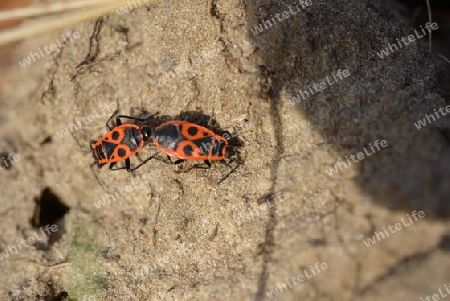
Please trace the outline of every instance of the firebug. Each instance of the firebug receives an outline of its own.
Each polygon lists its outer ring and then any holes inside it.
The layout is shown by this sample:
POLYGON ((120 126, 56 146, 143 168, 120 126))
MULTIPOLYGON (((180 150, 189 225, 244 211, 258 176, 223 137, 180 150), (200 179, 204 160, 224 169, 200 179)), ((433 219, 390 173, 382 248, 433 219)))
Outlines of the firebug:
POLYGON ((113 169, 113 166, 120 161, 125 161, 125 169, 131 173, 153 158, 155 156, 151 156, 135 167, 131 169, 130 161, 130 157, 137 154, 153 135, 153 129, 148 126, 141 126, 134 124, 122 124, 121 118, 133 119, 136 121, 144 121, 157 114, 155 114, 145 119, 122 115, 117 116, 116 121, 116 127, 112 128, 108 125, 113 116, 112 115, 106 123, 106 127, 110 130, 106 134, 97 141, 91 139, 90 146, 95 162, 99 168, 108 163, 110 163, 110 169, 115 170, 124 169, 124 168, 119 168, 113 169))
POLYGON ((152 138, 154 144, 159 150, 171 157, 177 159, 173 164, 178 164, 185 160, 203 160, 207 167, 205 168, 210 168, 212 164, 208 161, 219 161, 228 165, 233 161, 239 164, 223 178, 218 182, 220 183, 227 177, 241 164, 240 160, 231 158, 236 154, 226 138, 232 136, 226 132, 222 136, 217 134, 205 127, 187 121, 173 120, 164 123, 155 128, 152 138), (229 163, 225 161, 229 159, 229 163))

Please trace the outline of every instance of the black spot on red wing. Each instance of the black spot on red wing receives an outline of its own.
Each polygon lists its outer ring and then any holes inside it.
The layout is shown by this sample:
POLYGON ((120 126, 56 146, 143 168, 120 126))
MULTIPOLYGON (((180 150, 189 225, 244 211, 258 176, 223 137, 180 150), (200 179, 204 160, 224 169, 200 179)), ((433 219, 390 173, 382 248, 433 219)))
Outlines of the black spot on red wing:
POLYGON ((176 145, 181 139, 182 138, 179 133, 178 129, 175 125, 171 124, 167 124, 156 130, 155 137, 156 138, 154 138, 161 147, 166 148, 175 149, 176 145))
POLYGON ((193 149, 191 145, 187 145, 183 147, 183 151, 185 155, 190 156, 192 156, 193 152, 193 149))
POLYGON ((204 133, 203 131, 203 136, 205 137, 210 135, 205 131, 204 133))
POLYGON ((210 136, 203 138, 194 140, 193 143, 199 148, 201 156, 202 155, 208 155, 213 144, 213 140, 211 136, 210 136))
POLYGON ((123 158, 124 157, 126 156, 127 152, 125 149, 121 148, 119 148, 117 152, 118 152, 119 157, 123 158))
POLYGON ((114 140, 118 140, 119 136, 120 138, 120 133, 117 131, 113 131, 112 135, 112 139, 114 140))
POLYGON ((117 144, 109 142, 104 141, 103 140, 102 145, 104 152, 104 156, 105 154, 106 158, 110 159, 110 157, 114 152, 117 147, 117 144))
POLYGON ((137 151, 143 146, 143 142, 142 138, 143 138, 140 132, 137 128, 133 127, 127 127, 123 129, 123 137, 119 143, 120 144, 126 145, 128 149, 132 152, 136 152, 137 151))
POLYGON ((100 161, 106 159, 106 157, 103 151, 102 145, 101 144, 95 147, 95 153, 94 153, 96 157, 97 160, 100 161))
POLYGON ((198 130, 198 128, 193 126, 192 126, 190 127, 189 127, 187 131, 190 136, 195 136, 197 134, 198 130))

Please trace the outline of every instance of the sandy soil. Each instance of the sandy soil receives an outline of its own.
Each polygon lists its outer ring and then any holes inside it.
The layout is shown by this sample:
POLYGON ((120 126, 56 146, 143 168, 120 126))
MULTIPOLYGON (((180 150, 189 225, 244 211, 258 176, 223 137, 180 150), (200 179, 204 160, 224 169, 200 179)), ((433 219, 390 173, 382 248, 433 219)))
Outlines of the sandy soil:
MULTIPOLYGON (((0 227, 0 251, 7 252, 20 244, 20 240, 38 237, 36 242, 1 260, 0 298, 11 300, 333 300, 419 300, 450 287, 450 202, 450 118, 443 116, 419 129, 413 124, 449 104, 448 82, 442 80, 446 62, 428 53, 426 36, 381 58, 376 54, 398 38, 407 37, 415 30, 401 14, 401 8, 384 1, 312 1, 310 6, 290 6, 297 13, 291 14, 285 1, 172 1, 144 6, 121 16, 116 13, 19 44, 16 62, 59 40, 70 31, 78 34, 67 45, 24 68, 19 66, 7 81, 1 109, 2 135, 0 152, 21 156, 10 168, 1 170, 0 227), (239 150, 245 162, 220 185, 216 183, 230 168, 216 163, 208 170, 194 169, 187 173, 178 173, 176 167, 154 159, 134 173, 89 168, 93 161, 88 142, 105 134, 105 122, 117 106, 120 114, 129 114, 132 107, 160 113, 162 120, 178 116, 214 117, 220 128, 237 133, 244 146, 239 150), (292 97, 325 80, 321 91, 292 105, 292 97), (253 29, 277 14, 287 16, 256 35, 253 29), (331 176, 327 171, 341 160, 349 165, 331 176), (55 225, 59 230, 44 238, 45 225, 55 225), (349 164, 350 156, 362 153, 361 159, 349 164), (368 239, 377 233, 379 240, 368 246, 368 239), (61 132, 72 123, 73 132, 61 132), (374 144, 385 140, 379 150, 374 144)), ((158 151, 150 145, 140 152, 141 159, 158 151)))

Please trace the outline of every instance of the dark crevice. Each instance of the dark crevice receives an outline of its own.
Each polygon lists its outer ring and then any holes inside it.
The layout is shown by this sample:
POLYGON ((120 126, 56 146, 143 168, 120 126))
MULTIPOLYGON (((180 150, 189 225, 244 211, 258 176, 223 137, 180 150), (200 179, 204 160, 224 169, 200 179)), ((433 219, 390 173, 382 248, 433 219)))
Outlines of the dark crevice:
POLYGON ((78 69, 80 66, 85 65, 91 63, 97 58, 100 51, 99 46, 99 41, 98 39, 99 35, 103 22, 102 18, 98 18, 95 23, 93 33, 91 34, 90 41, 89 50, 85 58, 75 69, 78 69))
POLYGON ((36 248, 46 250, 54 243, 62 237, 65 232, 64 223, 64 217, 68 212, 70 208, 61 201, 61 199, 49 188, 47 187, 42 191, 40 196, 34 199, 36 205, 34 211, 33 216, 30 221, 32 226, 39 229, 48 236, 48 243, 35 243, 36 248), (55 232, 54 229, 58 229, 55 232))
POLYGON ((212 0, 211 3, 210 12, 211 16, 212 16, 220 21, 221 17, 218 11, 217 6, 216 0, 212 0))

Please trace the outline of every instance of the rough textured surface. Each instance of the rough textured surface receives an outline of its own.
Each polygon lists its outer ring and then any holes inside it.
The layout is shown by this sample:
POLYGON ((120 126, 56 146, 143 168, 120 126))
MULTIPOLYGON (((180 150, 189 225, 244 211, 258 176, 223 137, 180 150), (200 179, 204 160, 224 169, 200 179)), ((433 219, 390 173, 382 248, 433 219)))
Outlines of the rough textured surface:
MULTIPOLYGON (((56 222, 66 233, 49 247, 33 245, 0 261, 5 276, 0 284, 0 296, 13 300, 37 300, 39 296, 58 296, 64 291, 77 300, 269 300, 268 293, 283 284, 288 288, 275 298, 282 300, 415 300, 436 293, 450 282, 449 237, 449 119, 444 117, 419 130, 413 124, 446 103, 449 93, 439 80, 443 69, 426 52, 425 38, 380 59, 375 52, 413 31, 395 7, 382 1, 346 1, 318 2, 257 35, 250 30, 271 16, 288 10, 285 2, 253 1, 170 1, 136 9, 125 15, 112 14, 57 33, 21 43, 18 60, 70 30, 80 32, 80 37, 52 55, 17 71, 3 100, 1 150, 22 156, 11 169, 1 171, 0 251, 34 234, 30 221, 37 213, 35 200, 47 186, 71 209, 56 222), (246 163, 220 185, 215 184, 229 169, 218 163, 209 170, 195 169, 187 173, 175 173, 177 168, 154 159, 134 173, 90 169, 89 141, 104 134, 104 123, 114 110, 104 104, 117 104, 121 114, 128 114, 132 106, 169 116, 200 111, 213 116, 223 129, 236 129, 245 145, 242 151, 246 163), (289 101, 310 84, 317 83, 339 69, 349 69, 350 76, 293 106, 289 101), (386 140, 389 146, 331 176, 326 171, 347 156, 360 152, 376 140, 386 140), (363 240, 407 218, 414 210, 423 210, 427 216, 367 248, 363 240), (316 262, 325 263, 328 268, 290 289, 286 279, 309 273, 316 262), (89 122, 61 138, 58 131, 93 115, 89 122), (113 195, 105 206, 93 205, 109 194, 113 195), (72 76, 78 65, 87 58, 89 63, 72 76)), ((140 157, 154 153, 156 149, 146 146, 140 157)))

